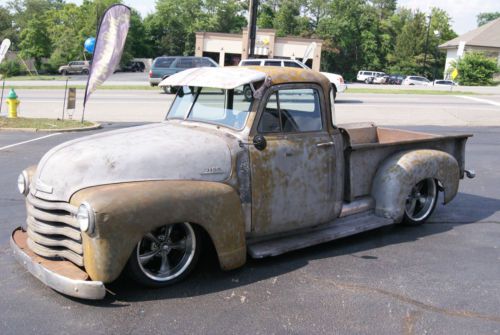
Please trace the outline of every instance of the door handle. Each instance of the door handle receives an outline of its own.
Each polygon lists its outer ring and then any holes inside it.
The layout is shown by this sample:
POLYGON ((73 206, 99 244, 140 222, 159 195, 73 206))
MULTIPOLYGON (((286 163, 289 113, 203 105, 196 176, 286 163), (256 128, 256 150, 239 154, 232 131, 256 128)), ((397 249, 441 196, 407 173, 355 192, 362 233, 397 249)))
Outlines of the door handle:
POLYGON ((315 145, 318 147, 326 147, 333 146, 334 144, 334 142, 325 142, 323 143, 319 143, 315 145))

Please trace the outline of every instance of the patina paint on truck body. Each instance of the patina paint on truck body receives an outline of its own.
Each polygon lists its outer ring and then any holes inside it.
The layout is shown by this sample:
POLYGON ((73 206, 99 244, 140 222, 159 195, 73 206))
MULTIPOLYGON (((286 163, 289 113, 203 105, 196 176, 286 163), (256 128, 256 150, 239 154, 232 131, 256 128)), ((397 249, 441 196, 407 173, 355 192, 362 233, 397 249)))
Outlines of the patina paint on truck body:
POLYGON ((468 135, 442 136, 377 127, 370 123, 335 126, 331 87, 328 79, 318 73, 302 69, 257 67, 189 69, 168 78, 159 85, 180 87, 165 122, 101 133, 62 144, 49 151, 37 166, 26 169, 18 179, 19 190, 27 197, 27 227, 15 229, 10 242, 15 255, 28 270, 48 286, 67 295, 89 299, 99 299, 105 296, 105 283, 113 282, 124 271, 145 286, 164 286, 183 279, 194 267, 202 248, 203 234, 214 244, 221 267, 226 270, 243 266, 248 255, 255 258, 267 257, 395 223, 419 224, 430 216, 436 204, 439 191, 444 191, 444 203, 450 202, 457 193, 459 181, 465 173, 465 145, 468 135), (242 90, 250 84, 254 98, 249 100, 242 90))

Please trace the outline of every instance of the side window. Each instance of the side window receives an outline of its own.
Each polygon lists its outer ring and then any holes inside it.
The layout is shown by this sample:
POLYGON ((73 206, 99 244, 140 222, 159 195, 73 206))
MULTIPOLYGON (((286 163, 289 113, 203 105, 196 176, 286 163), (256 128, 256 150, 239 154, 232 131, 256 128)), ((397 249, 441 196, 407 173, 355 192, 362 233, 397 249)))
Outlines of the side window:
POLYGON ((155 61, 154 66, 154 67, 161 68, 168 68, 173 63, 174 59, 175 58, 159 58, 155 61))
POLYGON ((280 130, 284 132, 305 132, 318 131, 322 130, 322 122, 319 93, 316 89, 309 88, 305 89, 283 89, 272 95, 269 99, 264 110, 258 126, 258 132, 279 132, 280 130))
POLYGON ((284 66, 287 67, 302 68, 300 65, 294 62, 290 61, 284 61, 284 66))
POLYGON ((318 90, 309 88, 307 89, 301 89, 279 90, 279 105, 282 122, 283 132, 299 132, 320 131, 322 128, 322 124, 319 95, 318 90))
POLYGON ((245 66, 259 66, 261 65, 261 61, 245 61, 240 65, 245 66))
POLYGON ((195 67, 195 65, 193 59, 189 58, 180 58, 175 65, 176 68, 183 68, 188 69, 186 68, 191 68, 195 67))
POLYGON ((281 61, 265 61, 264 66, 274 66, 281 67, 281 61))
POLYGON ((266 106, 262 114, 258 127, 258 132, 263 133, 269 133, 280 132, 281 130, 279 113, 278 104, 278 93, 273 93, 269 98, 266 104, 266 106))

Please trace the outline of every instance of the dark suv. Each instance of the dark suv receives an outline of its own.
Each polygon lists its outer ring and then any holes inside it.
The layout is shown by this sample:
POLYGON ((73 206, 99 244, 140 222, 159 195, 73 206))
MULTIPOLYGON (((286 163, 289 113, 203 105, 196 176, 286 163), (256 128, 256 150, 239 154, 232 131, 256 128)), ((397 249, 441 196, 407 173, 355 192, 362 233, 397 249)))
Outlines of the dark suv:
POLYGON ((182 56, 163 56, 155 59, 153 62, 151 70, 149 73, 149 81, 151 86, 156 86, 164 79, 169 76, 182 71, 190 68, 201 67, 218 67, 218 64, 210 58, 206 57, 182 56))

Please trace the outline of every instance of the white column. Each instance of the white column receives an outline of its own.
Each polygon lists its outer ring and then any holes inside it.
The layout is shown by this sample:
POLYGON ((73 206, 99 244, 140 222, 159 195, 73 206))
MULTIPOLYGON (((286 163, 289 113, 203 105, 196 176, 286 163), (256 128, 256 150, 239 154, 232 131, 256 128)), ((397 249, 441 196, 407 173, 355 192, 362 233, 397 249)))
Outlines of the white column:
POLYGON ((219 56, 219 65, 222 67, 224 67, 225 52, 224 49, 221 49, 219 56))

